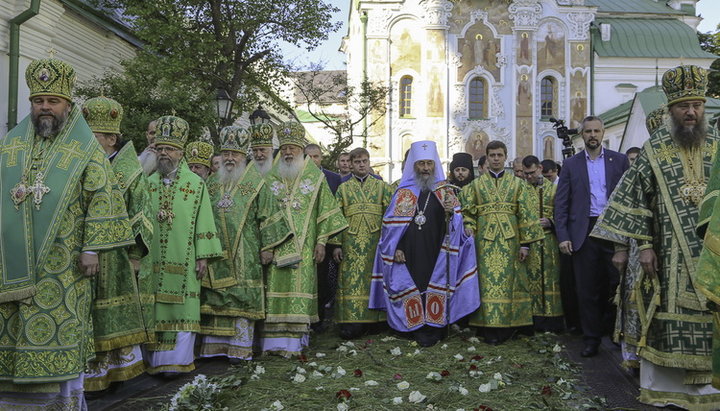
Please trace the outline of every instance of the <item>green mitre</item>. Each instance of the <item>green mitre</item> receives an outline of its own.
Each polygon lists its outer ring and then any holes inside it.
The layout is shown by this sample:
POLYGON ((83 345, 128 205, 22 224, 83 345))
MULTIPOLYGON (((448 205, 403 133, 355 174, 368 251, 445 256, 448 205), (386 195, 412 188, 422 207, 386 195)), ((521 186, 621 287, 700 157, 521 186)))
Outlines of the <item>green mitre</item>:
POLYGON ((287 145, 295 145, 304 148, 307 144, 305 137, 305 128, 299 123, 294 121, 282 122, 278 128, 278 138, 280 146, 287 145))
POLYGON ((155 144, 158 145, 169 145, 183 150, 188 138, 189 128, 188 122, 179 117, 171 115, 161 117, 157 120, 156 131, 157 129, 155 144))
POLYGON ((120 125, 123 115, 123 108, 118 102, 110 98, 101 96, 87 100, 83 106, 82 111, 84 117, 93 132, 113 134, 121 134, 120 129, 120 125))
POLYGON ((36 60, 29 64, 25 72, 26 82, 30 90, 30 98, 40 95, 53 96, 61 97, 71 101, 72 97, 72 91, 74 87, 76 79, 76 74, 74 68, 68 64, 60 60, 52 58, 36 60))
POLYGON ((250 139, 250 148, 269 147, 273 147, 273 134, 274 130, 271 124, 265 123, 257 124, 251 125, 249 129, 250 139))
POLYGON ((248 149, 249 141, 249 136, 247 130, 241 127, 235 126, 227 126, 222 129, 220 133, 221 148, 222 152, 227 150, 240 152, 246 154, 248 149))
POLYGON ((204 141, 194 141, 187 144, 185 152, 185 157, 188 164, 199 164, 204 165, 210 168, 211 166, 211 161, 214 151, 214 146, 204 141))
POLYGON ((670 106, 680 102, 692 100, 699 100, 706 101, 705 97, 708 81, 708 71, 698 66, 690 65, 682 65, 669 70, 663 74, 662 83, 662 87, 667 97, 668 101, 667 105, 670 106))

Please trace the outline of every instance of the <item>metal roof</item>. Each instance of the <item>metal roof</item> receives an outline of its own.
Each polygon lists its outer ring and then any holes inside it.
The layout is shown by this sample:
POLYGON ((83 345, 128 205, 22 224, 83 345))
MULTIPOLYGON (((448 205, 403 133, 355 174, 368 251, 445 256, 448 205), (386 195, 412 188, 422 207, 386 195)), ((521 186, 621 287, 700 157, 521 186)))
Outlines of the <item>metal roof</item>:
POLYGON ((634 100, 630 100, 603 113, 598 116, 603 120, 604 127, 607 128, 620 124, 624 123, 628 120, 631 108, 634 100))
POLYGON ((606 57, 660 58, 716 58, 718 57, 701 49, 696 32, 686 24, 674 18, 597 18, 594 24, 610 24, 611 32, 610 41, 602 41, 599 33, 594 33, 593 43, 595 51, 599 56, 606 57))
POLYGON ((676 10, 668 6, 665 1, 645 0, 586 0, 585 5, 598 7, 598 13, 631 13, 654 14, 674 14, 681 15, 685 13, 681 10, 676 10))

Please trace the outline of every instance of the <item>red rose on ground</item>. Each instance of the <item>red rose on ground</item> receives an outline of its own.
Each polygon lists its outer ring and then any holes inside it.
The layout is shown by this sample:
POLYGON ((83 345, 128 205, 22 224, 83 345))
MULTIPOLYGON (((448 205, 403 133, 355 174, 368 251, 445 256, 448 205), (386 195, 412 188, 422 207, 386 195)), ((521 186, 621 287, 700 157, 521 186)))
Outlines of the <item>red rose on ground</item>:
POLYGON ((356 377, 362 377, 363 373, 362 370, 358 369, 356 369, 355 371, 354 369, 353 375, 356 377))
POLYGON ((541 395, 549 396, 552 395, 553 392, 551 387, 549 386, 543 386, 541 390, 541 395))
POLYGON ((298 361, 302 363, 304 363, 308 361, 306 356, 304 354, 300 354, 298 357, 298 361))
POLYGON ((336 398, 340 400, 345 401, 349 400, 352 395, 348 390, 343 389, 336 392, 336 398))
POLYGON ((447 370, 442 370, 440 373, 440 374, 442 377, 446 377, 450 375, 450 372, 447 370))
POLYGON ((479 368, 474 364, 471 364, 469 368, 470 371, 475 371, 479 368))
POLYGON ((471 359, 476 361, 480 361, 480 360, 484 359, 484 356, 480 355, 476 355, 471 358, 471 359))
POLYGON ((403 378, 401 374, 395 374, 393 377, 393 379, 398 380, 402 380, 403 378))

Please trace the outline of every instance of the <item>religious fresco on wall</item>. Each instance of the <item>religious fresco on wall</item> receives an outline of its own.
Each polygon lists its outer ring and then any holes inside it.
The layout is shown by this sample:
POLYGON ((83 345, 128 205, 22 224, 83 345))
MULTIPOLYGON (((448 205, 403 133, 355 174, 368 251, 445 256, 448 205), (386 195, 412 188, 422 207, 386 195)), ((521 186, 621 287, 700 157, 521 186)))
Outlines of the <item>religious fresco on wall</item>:
POLYGON ((415 21, 407 20, 403 20, 392 27, 391 34, 391 68, 394 73, 404 69, 411 69, 421 74, 421 44, 419 39, 423 38, 423 30, 419 28, 415 21))
POLYGON ((528 32, 518 32, 518 38, 517 42, 518 46, 516 53, 517 57, 516 62, 518 66, 525 65, 529 66, 532 65, 532 34, 528 32))
POLYGON ((427 117, 442 117, 444 114, 444 97, 443 88, 441 80, 444 77, 439 67, 433 67, 430 73, 430 79, 427 97, 427 117))
POLYGON ((537 57, 538 73, 548 69, 552 69, 561 73, 565 73, 565 34, 560 24, 552 21, 543 23, 539 28, 537 34, 537 47, 538 53, 537 57))
POLYGON ((583 118, 587 115, 587 77, 584 73, 577 71, 571 75, 570 82, 570 112, 571 116, 570 127, 575 128, 579 127, 583 118))
POLYGON ((450 33, 459 35, 466 24, 470 21, 470 17, 473 11, 478 10, 482 10, 488 14, 488 22, 496 28, 499 34, 512 34, 511 22, 509 15, 508 7, 512 0, 457 0, 453 2, 453 8, 451 12, 452 17, 449 21, 450 33))
POLYGON ((425 50, 426 54, 425 58, 427 62, 444 63, 445 59, 445 30, 427 30, 426 35, 426 45, 425 50))
POLYGON ((543 155, 542 160, 546 159, 555 160, 555 137, 551 136, 546 136, 543 141, 543 155))
POLYGON ((501 52, 500 39, 494 38, 492 32, 489 27, 479 22, 469 28, 466 33, 464 38, 458 39, 458 50, 462 53, 461 61, 461 65, 458 69, 458 80, 460 81, 464 78, 466 74, 477 66, 480 66, 492 74, 496 81, 500 81, 500 68, 497 63, 497 54, 501 52))
POLYGON ((465 146, 465 152, 469 153, 472 157, 473 161, 477 161, 481 157, 485 155, 485 148, 490 140, 488 135, 483 131, 479 131, 470 135, 467 140, 465 146))
POLYGON ((534 151, 533 146, 534 134, 533 136, 532 116, 516 116, 516 156, 520 156, 522 157, 533 154, 534 151))
POLYGON ((368 41, 368 71, 375 74, 370 76, 372 78, 381 79, 386 78, 384 75, 387 69, 386 63, 387 49, 386 40, 374 39, 368 41))
POLYGON ((532 83, 527 73, 523 73, 518 76, 518 81, 516 101, 516 107, 517 105, 516 114, 518 116, 532 116, 532 101, 533 103, 532 83))
POLYGON ((571 68, 580 67, 582 68, 590 66, 589 42, 570 42, 571 64, 571 68))

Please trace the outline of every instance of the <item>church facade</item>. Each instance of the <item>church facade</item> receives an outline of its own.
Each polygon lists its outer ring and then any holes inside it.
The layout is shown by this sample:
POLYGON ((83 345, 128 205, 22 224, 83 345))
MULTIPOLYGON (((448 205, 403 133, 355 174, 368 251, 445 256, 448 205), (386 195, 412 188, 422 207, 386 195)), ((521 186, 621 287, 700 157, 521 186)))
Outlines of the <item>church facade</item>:
POLYGON ((485 145, 492 140, 501 140, 509 147, 509 158, 531 154, 560 161, 562 146, 549 118, 563 119, 569 127, 577 127, 584 116, 605 111, 632 98, 635 92, 653 85, 657 74, 682 63, 709 67, 715 57, 700 50, 694 29, 701 20, 695 16, 695 0, 637 0, 631 1, 601 0, 355 0, 351 6, 348 30, 342 49, 346 53, 349 83, 358 83, 365 77, 390 87, 387 114, 369 131, 368 142, 374 164, 381 166, 384 175, 393 180, 401 175, 400 165, 405 151, 413 141, 428 139, 436 141, 444 162, 456 152, 467 151, 476 159, 483 155, 485 145), (656 47, 648 47, 639 40, 651 41, 658 23, 680 33, 680 52, 669 48, 658 38, 656 47))

